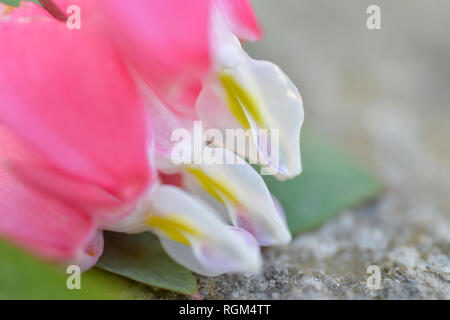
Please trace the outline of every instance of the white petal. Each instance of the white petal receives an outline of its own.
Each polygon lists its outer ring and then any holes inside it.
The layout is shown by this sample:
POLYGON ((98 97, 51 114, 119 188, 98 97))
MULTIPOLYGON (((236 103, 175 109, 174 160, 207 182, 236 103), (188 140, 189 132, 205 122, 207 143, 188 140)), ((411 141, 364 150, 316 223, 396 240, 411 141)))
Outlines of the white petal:
POLYGON ((242 83, 246 82, 251 83, 250 78, 254 79, 255 83, 254 89, 249 86, 249 92, 255 92, 256 99, 260 102, 261 113, 266 120, 268 129, 279 129, 280 135, 280 174, 287 177, 292 177, 301 173, 300 142, 300 130, 304 119, 303 104, 300 94, 295 86, 279 67, 272 63, 265 61, 259 61, 251 59, 247 56, 248 66, 248 70, 244 65, 242 70, 236 72, 236 76, 242 83), (247 76, 250 80, 244 80, 247 76))
POLYGON ((285 223, 278 212, 271 196, 261 176, 248 164, 229 150, 217 148, 208 148, 212 160, 213 159, 217 160, 216 164, 211 162, 206 164, 192 165, 187 168, 186 174, 196 178, 197 184, 197 188, 193 188, 189 182, 186 186, 190 191, 201 196, 197 191, 199 186, 227 207, 230 218, 234 225, 251 233, 257 240, 260 245, 274 245, 287 243, 291 240, 291 236, 287 228, 285 223), (229 162, 223 162, 225 157, 229 162))
POLYGON ((151 198, 153 192, 159 187, 156 183, 152 188, 147 191, 138 201, 134 209, 123 217, 117 221, 110 223, 101 225, 101 228, 105 230, 124 233, 134 234, 143 232, 148 230, 148 226, 146 222, 151 204, 152 199, 151 198))
POLYGON ((153 134, 152 144, 149 148, 149 156, 156 167, 160 170, 169 173, 177 172, 177 166, 171 159, 171 154, 172 150, 178 141, 173 140, 173 135, 176 130, 184 130, 189 133, 192 131, 193 119, 187 116, 176 115, 170 108, 165 105, 145 82, 137 73, 130 69, 143 101, 147 107, 153 123, 152 136, 153 134))
POLYGON ((195 256, 191 247, 185 245, 166 238, 164 237, 160 237, 160 241, 162 246, 166 252, 173 260, 182 265, 188 269, 198 274, 206 276, 217 276, 221 274, 221 272, 209 269, 202 265, 195 256))

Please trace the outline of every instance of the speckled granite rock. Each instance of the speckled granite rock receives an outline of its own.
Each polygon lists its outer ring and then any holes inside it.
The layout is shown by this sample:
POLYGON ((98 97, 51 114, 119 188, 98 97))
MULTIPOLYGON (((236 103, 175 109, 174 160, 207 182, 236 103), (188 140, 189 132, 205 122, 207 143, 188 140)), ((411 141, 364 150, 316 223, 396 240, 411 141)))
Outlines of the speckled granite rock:
MULTIPOLYGON (((265 42, 249 46, 249 50, 255 57, 262 57, 280 64, 299 86, 304 97, 307 122, 345 146, 382 179, 386 187, 383 195, 375 202, 344 213, 314 231, 297 236, 289 246, 282 248, 272 248, 264 250, 265 266, 262 275, 248 278, 236 275, 213 278, 199 278, 200 294, 206 299, 450 299, 450 89, 450 43, 448 39, 450 2, 443 0, 410 0, 394 1, 376 0, 382 10, 382 31, 368 31, 365 24, 367 6, 375 1, 283 0, 259 0, 253 2, 266 30, 265 42), (366 284, 368 265, 378 265, 381 270, 381 290, 370 290, 366 284)), ((151 297, 160 298, 181 298, 178 296, 158 291, 151 297)))

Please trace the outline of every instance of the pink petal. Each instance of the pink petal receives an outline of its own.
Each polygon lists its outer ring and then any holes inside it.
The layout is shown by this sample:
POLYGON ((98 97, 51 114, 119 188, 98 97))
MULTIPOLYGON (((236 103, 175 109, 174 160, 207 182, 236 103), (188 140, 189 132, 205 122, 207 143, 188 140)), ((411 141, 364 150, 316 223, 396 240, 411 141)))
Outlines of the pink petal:
POLYGON ((210 22, 210 0, 198 0, 194 1, 178 0, 151 0, 147 1, 133 0, 102 0, 100 3, 105 14, 104 19, 105 29, 114 39, 123 54, 127 57, 128 61, 135 70, 165 103, 180 112, 184 112, 185 108, 193 108, 195 100, 201 88, 200 77, 209 70, 210 62, 209 30, 210 22))
POLYGON ((242 39, 250 41, 256 41, 261 39, 263 35, 262 29, 260 27, 257 20, 252 7, 248 0, 215 0, 215 1, 225 18, 230 28, 235 35, 242 39))
MULTIPOLYGON (((27 21, 0 21, 0 36, 2 43, 0 54, 0 120, 37 151, 51 168, 68 179, 73 179, 75 184, 88 184, 105 191, 121 201, 128 201, 136 198, 148 185, 153 177, 149 164, 147 153, 151 130, 148 116, 126 67, 114 49, 107 41, 89 32, 89 27, 78 30, 68 30, 64 23, 48 19, 36 19, 27 21)), ((60 189, 58 183, 53 189, 60 189)))
POLYGON ((72 179, 66 175, 52 168, 45 165, 45 163, 34 163, 17 161, 8 164, 12 174, 23 182, 37 190, 44 195, 58 198, 63 200, 72 206, 91 212, 97 222, 110 223, 120 220, 125 215, 134 208, 135 204, 134 202, 125 203, 109 194, 104 190, 90 183, 80 181, 76 179, 72 179))
POLYGON ((87 270, 94 266, 99 258, 103 252, 104 244, 103 232, 99 230, 95 233, 89 238, 85 242, 83 246, 78 249, 78 253, 76 257, 70 261, 66 262, 77 265, 83 270, 87 270))
MULTIPOLYGON (((35 161, 34 156, 30 155, 4 127, 0 125, 0 235, 46 258, 58 260, 71 260, 79 257, 81 252, 90 242, 95 232, 94 222, 90 216, 84 212, 76 210, 48 197, 44 197, 20 182, 9 173, 6 163, 12 160, 24 160, 35 161)), ((92 257, 102 250, 98 245, 95 252, 91 249, 92 257)))

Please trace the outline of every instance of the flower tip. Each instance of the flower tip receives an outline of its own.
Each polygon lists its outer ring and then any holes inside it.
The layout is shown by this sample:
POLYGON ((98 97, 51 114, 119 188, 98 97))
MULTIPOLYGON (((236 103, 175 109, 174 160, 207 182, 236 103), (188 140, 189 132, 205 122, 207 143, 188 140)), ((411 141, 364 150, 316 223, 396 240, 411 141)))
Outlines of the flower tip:
POLYGON ((278 245, 285 245, 290 243, 292 239, 292 235, 288 229, 287 227, 286 227, 281 237, 280 238, 280 242, 279 240, 278 245))
POLYGON ((233 271, 233 273, 239 273, 248 276, 248 277, 257 275, 261 273, 263 266, 263 261, 262 256, 260 252, 260 250, 256 251, 252 253, 241 259, 244 262, 241 267, 240 270, 233 271))
POLYGON ((248 34, 247 37, 247 41, 253 42, 260 41, 264 38, 264 32, 262 28, 261 28, 259 24, 257 24, 253 32, 248 34))
POLYGON ((281 169, 274 175, 278 180, 283 181, 289 180, 294 178, 301 174, 303 170, 300 164, 299 166, 294 168, 291 170, 285 170, 281 169))

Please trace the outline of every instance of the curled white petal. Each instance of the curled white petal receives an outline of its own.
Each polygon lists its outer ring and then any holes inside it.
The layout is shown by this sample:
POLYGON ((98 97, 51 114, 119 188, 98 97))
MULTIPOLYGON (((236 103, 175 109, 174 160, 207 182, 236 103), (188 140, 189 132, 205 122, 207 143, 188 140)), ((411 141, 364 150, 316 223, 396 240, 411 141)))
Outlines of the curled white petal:
POLYGON ((197 181, 197 185, 194 189, 191 182, 185 185, 192 192, 201 196, 205 193, 198 193, 199 186, 211 196, 227 207, 230 218, 234 225, 251 233, 257 240, 259 244, 265 246, 283 244, 288 243, 291 239, 291 235, 285 223, 280 215, 269 191, 262 178, 257 171, 242 159, 229 150, 220 148, 209 148, 210 159, 216 160, 216 164, 212 162, 204 164, 192 165, 187 168, 187 172, 188 180, 192 181, 192 177, 197 181))

